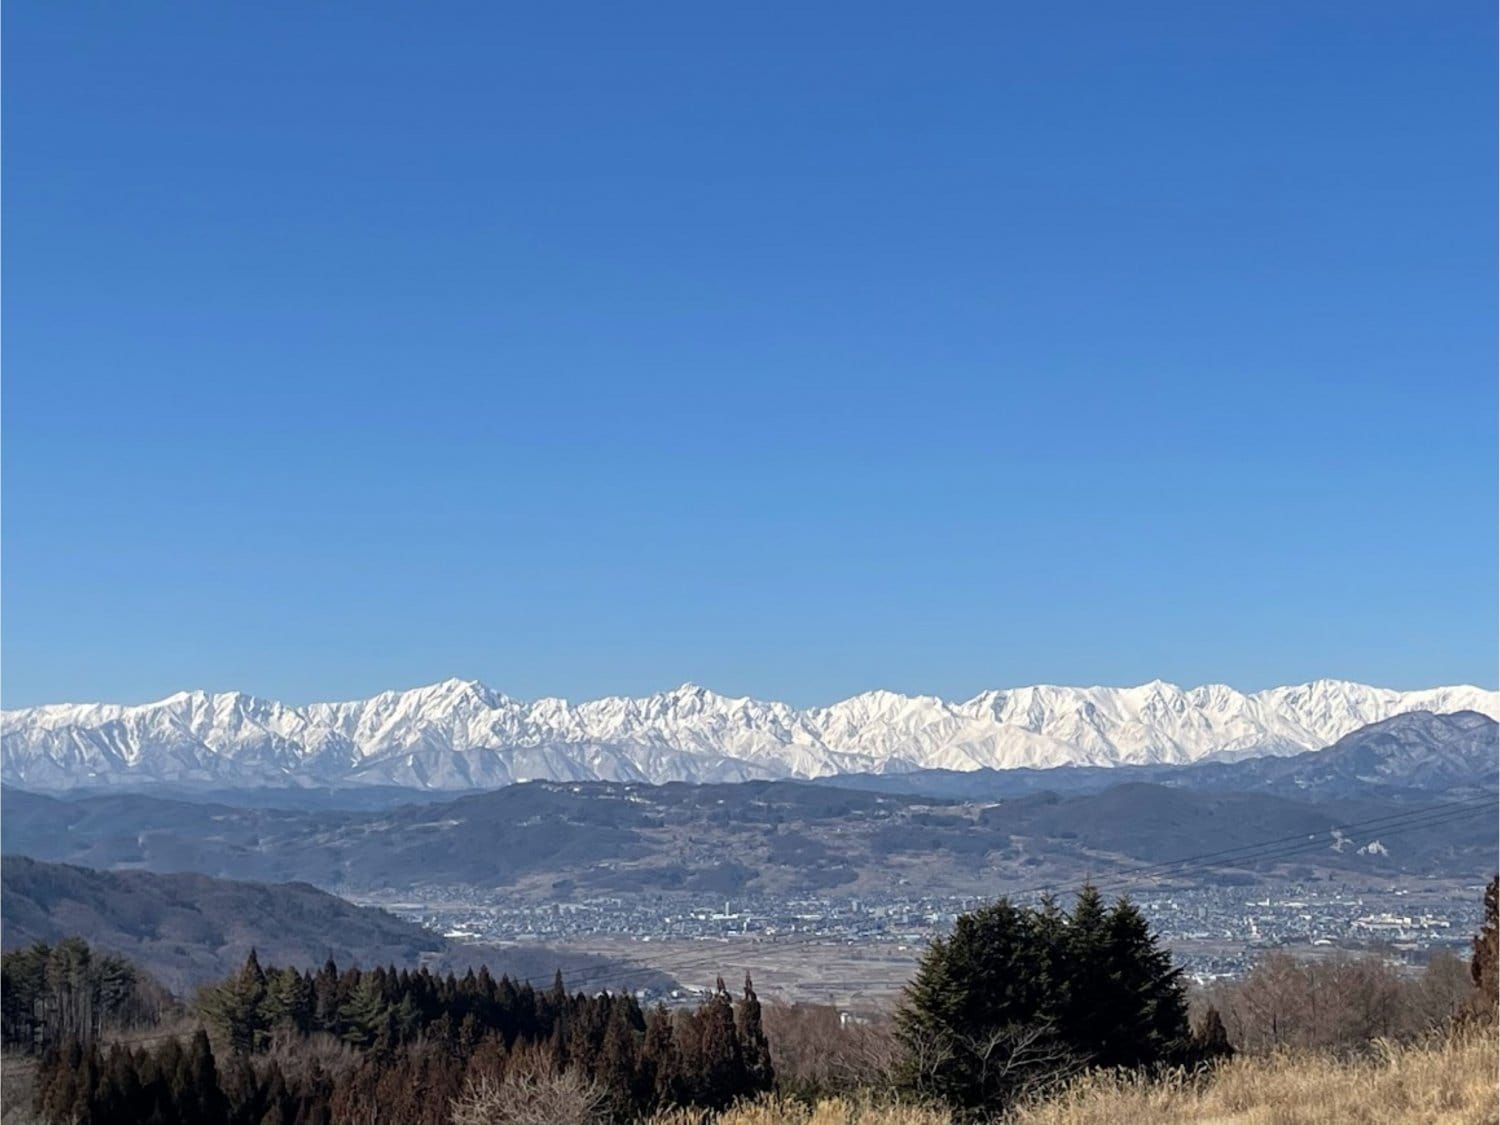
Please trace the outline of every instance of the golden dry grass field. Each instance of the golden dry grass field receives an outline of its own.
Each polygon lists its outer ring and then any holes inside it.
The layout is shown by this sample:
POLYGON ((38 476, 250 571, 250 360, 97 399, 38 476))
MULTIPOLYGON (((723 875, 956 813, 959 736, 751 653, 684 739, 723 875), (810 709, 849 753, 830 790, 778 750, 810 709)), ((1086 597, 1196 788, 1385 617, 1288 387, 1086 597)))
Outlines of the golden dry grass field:
MULTIPOLYGON (((1382 1049, 1363 1061, 1343 1062, 1311 1054, 1236 1059, 1218 1070, 1208 1082, 1172 1081, 1150 1082, 1093 1077, 1081 1079, 1050 1099, 1010 1115, 1006 1125, 1390 1125, 1488 1125, 1497 1121, 1499 1055, 1494 1031, 1474 1029, 1418 1046, 1382 1049)), ((774 1099, 712 1115, 686 1110, 658 1117, 652 1125, 950 1125, 948 1114, 927 1109, 833 1100, 811 1107, 774 1099)))

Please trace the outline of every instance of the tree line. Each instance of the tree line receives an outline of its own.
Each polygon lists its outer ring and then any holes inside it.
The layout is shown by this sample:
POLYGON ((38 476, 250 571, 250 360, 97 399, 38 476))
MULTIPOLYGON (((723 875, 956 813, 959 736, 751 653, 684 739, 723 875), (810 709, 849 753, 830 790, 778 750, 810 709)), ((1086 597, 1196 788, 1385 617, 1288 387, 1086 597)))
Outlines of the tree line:
POLYGON ((560 975, 545 990, 480 969, 459 977, 419 969, 263 968, 252 951, 240 971, 200 992, 193 1006, 203 1027, 189 1037, 169 1032, 138 1046, 105 1045, 109 1013, 130 1010, 117 1002, 120 965, 71 945, 65 955, 43 947, 6 955, 7 1043, 42 1051, 34 1108, 47 1123, 149 1122, 153 1125, 480 1125, 500 1121, 531 1125, 640 1120, 668 1107, 720 1108, 769 1090, 808 1099, 858 1088, 945 1106, 960 1120, 985 1120, 1086 1070, 1206 1072, 1239 1046, 1255 1051, 1287 1046, 1338 1047, 1362 1037, 1415 1035, 1458 1019, 1495 1022, 1498 882, 1491 882, 1469 965, 1438 959, 1423 978, 1407 979, 1374 961, 1335 960, 1311 965, 1271 956, 1244 982, 1204 993, 1193 1021, 1183 977, 1134 905, 1085 887, 1068 911, 1048 899, 1035 908, 1002 900, 960 917, 952 933, 931 943, 891 1020, 847 1025, 833 1009, 778 1006, 764 1013, 748 975, 737 998, 720 981, 708 999, 690 1009, 645 1008, 630 994, 568 992, 560 975), (74 1005, 69 988, 97 999, 74 1005))
POLYGON ((154 1026, 175 1003, 166 989, 121 957, 95 952, 82 939, 70 938, 53 945, 41 943, 5 953, 0 962, 0 1041, 5 1047, 35 1051, 73 1039, 89 1043, 107 1030, 154 1026))
POLYGON ((691 1009, 643 1008, 631 994, 568 992, 560 973, 543 991, 481 968, 460 978, 424 970, 340 968, 331 961, 315 972, 262 967, 253 950, 238 973, 201 991, 195 1006, 205 1025, 185 1050, 175 1036, 134 1050, 76 1039, 47 1051, 39 1071, 36 1108, 45 1121, 77 1123, 148 1121, 158 1125, 305 1125, 359 1121, 419 1125, 447 1123, 466 1102, 482 1106, 525 1085, 554 1097, 572 1090, 607 1119, 631 1120, 665 1106, 721 1107, 772 1088, 774 1076, 758 998, 748 974, 740 997, 732 998, 721 979, 706 1001, 691 1009))

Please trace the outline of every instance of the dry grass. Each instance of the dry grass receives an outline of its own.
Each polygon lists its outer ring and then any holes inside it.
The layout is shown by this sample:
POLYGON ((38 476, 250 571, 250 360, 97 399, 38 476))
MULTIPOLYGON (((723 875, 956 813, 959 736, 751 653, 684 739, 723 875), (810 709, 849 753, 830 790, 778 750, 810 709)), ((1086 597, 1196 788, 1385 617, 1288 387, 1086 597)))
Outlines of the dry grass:
POLYGON ((1185 1081, 1151 1083, 1095 1077, 1080 1079, 1060 1095, 1014 1116, 1015 1125, 1109 1125, 1119 1122, 1158 1122, 1168 1125, 1482 1125, 1497 1122, 1497 1045, 1494 1030, 1474 1029, 1419 1045, 1381 1049, 1374 1057, 1359 1062, 1335 1062, 1317 1055, 1286 1053, 1265 1058, 1240 1058, 1228 1063, 1201 1085, 1185 1081))
POLYGON ((840 1098, 822 1100, 814 1108, 788 1099, 773 1097, 734 1107, 717 1115, 700 1110, 674 1110, 652 1118, 649 1125, 950 1125, 951 1118, 945 1113, 918 1107, 840 1098))
POLYGON ((0 1058, 0 1125, 36 1125, 37 1119, 31 1109, 38 1061, 33 1057, 7 1054, 0 1058))
MULTIPOLYGON (((1058 1095, 1006 1118, 1009 1125, 1395 1125, 1489 1125, 1497 1122, 1500 1057, 1494 1030, 1475 1029, 1412 1046, 1383 1048, 1366 1060, 1350 1062, 1310 1053, 1284 1053, 1268 1057, 1235 1059, 1201 1084, 1184 1078, 1155 1082, 1097 1076, 1080 1078, 1058 1095)), ((838 1099, 821 1102, 814 1108, 773 1097, 717 1115, 681 1109, 652 1119, 651 1125, 951 1125, 947 1114, 924 1108, 838 1099)))

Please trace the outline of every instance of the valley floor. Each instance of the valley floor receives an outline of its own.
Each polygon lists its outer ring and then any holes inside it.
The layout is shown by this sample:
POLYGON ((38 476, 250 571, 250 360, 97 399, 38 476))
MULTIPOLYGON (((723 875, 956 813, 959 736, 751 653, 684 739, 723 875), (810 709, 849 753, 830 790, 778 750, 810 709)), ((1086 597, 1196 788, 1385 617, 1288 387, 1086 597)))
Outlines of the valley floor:
POLYGON ((685 989, 708 991, 718 977, 737 982, 749 971, 760 995, 785 1001, 826 1004, 853 1010, 887 1006, 898 996, 913 973, 922 947, 880 943, 855 944, 823 938, 785 939, 774 942, 739 936, 690 941, 637 941, 606 936, 557 944, 559 948, 657 969, 678 980, 685 989))

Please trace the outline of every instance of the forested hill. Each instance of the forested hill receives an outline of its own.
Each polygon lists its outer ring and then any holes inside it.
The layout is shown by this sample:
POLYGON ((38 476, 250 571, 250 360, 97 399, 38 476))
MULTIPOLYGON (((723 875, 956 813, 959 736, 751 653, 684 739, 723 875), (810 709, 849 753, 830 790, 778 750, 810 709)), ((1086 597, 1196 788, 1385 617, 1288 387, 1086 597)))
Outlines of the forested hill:
POLYGON ((616 981, 632 989, 671 986, 670 977, 600 958, 539 947, 487 947, 462 945, 379 909, 357 906, 304 883, 265 883, 225 880, 194 874, 154 874, 142 871, 103 871, 9 855, 0 860, 0 909, 5 921, 3 936, 5 949, 77 935, 98 948, 125 955, 177 992, 235 970, 253 947, 269 962, 315 968, 331 957, 341 965, 416 967, 420 962, 445 969, 488 964, 495 974, 508 973, 514 978, 550 980, 556 970, 606 985, 616 981))

